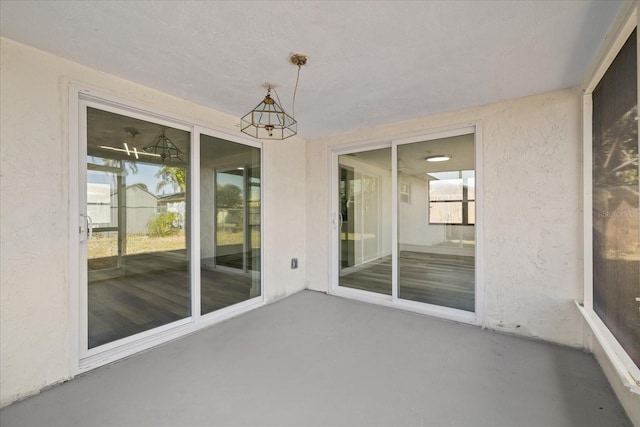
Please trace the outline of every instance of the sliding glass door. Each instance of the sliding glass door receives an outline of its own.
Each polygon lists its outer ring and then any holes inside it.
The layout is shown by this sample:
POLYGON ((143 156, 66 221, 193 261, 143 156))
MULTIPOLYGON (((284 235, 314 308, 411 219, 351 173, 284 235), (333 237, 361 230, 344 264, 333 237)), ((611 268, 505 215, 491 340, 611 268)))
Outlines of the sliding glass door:
POLYGON ((334 180, 333 210, 335 217, 333 255, 334 269, 332 291, 346 296, 367 298, 420 311, 433 309, 442 314, 448 311, 462 320, 473 321, 476 317, 476 214, 475 129, 471 127, 438 136, 395 141, 382 148, 378 145, 372 149, 343 149, 335 152, 333 159, 334 180))
POLYGON ((202 134, 200 142, 200 217, 201 231, 200 238, 201 312, 205 314, 260 295, 261 202, 260 149, 208 136, 202 134))
POLYGON ((391 231, 388 226, 391 216, 391 147, 338 156, 339 188, 339 286, 384 294, 391 295, 391 231))
POLYGON ((261 151, 259 147, 225 140, 197 132, 200 139, 194 154, 194 127, 132 112, 107 103, 86 100, 80 103, 81 151, 87 154, 81 159, 80 208, 81 302, 81 357, 90 357, 115 348, 135 343, 176 327, 199 322, 200 318, 221 309, 261 296, 261 151), (200 254, 200 269, 196 266, 200 254))
POLYGON ((187 248, 189 211, 187 207, 187 183, 189 172, 189 132, 90 107, 87 109, 86 220, 88 228, 87 261, 88 349, 140 333, 191 316, 190 267, 187 248), (154 143, 162 135, 174 142, 177 151, 163 160, 161 152, 145 151, 144 147, 154 143))
POLYGON ((398 207, 398 298, 473 312, 475 307, 475 196, 474 147, 474 134, 411 143, 397 146, 398 165, 397 172, 399 188, 412 195, 409 200, 403 200, 401 191, 398 207))

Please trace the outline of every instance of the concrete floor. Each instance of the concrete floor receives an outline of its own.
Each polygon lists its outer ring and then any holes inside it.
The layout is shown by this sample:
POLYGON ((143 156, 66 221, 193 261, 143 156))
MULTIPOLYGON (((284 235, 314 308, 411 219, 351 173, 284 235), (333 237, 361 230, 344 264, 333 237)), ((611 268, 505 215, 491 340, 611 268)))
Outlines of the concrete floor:
POLYGON ((18 426, 312 426, 631 426, 592 355, 572 349, 500 334, 406 312, 306 291, 133 357, 99 369, 0 411, 0 423, 3 427, 18 426))

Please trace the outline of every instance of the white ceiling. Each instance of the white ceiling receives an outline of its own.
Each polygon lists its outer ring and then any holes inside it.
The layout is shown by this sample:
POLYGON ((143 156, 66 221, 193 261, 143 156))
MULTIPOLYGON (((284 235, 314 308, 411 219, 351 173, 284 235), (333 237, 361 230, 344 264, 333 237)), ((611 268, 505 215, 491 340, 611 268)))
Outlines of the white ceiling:
POLYGON ((313 138, 577 85, 621 6, 621 1, 364 1, 233 1, 229 2, 145 1, 0 1, 0 35, 89 66, 240 117, 256 105, 264 95, 263 83, 276 84, 285 109, 290 111, 297 68, 287 61, 292 52, 309 54, 309 64, 302 69, 295 109, 301 137, 313 138))

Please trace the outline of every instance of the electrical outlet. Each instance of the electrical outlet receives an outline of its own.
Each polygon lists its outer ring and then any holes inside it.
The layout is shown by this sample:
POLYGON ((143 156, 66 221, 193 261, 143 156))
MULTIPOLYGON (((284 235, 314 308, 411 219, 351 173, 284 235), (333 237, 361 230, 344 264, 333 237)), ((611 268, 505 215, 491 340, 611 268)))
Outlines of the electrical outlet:
POLYGON ((298 267, 298 259, 296 258, 292 258, 291 261, 291 269, 297 269, 298 267))

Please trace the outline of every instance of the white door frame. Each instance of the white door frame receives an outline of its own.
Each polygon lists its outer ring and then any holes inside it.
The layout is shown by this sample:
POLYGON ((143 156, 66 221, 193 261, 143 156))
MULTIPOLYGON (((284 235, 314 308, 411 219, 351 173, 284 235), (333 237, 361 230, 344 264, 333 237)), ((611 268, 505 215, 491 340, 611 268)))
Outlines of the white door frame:
POLYGON ((360 142, 333 147, 329 157, 331 174, 330 179, 331 185, 330 206, 332 214, 330 256, 331 268, 329 294, 397 308, 437 317, 475 325, 482 325, 484 308, 483 263, 483 211, 482 128, 480 122, 471 122, 425 132, 406 137, 392 138, 387 141, 360 142), (473 134, 475 139, 476 220, 475 229, 475 313, 431 304, 405 300, 398 298, 398 185, 397 150, 399 145, 457 136, 473 134), (361 290, 339 286, 339 253, 340 247, 339 224, 339 202, 337 197, 339 190, 339 173, 338 156, 348 154, 391 147, 392 184, 391 205, 392 253, 392 296, 361 290))
MULTIPOLYGON (((237 304, 200 316, 200 274, 190 274, 192 312, 190 316, 162 326, 88 350, 88 327, 86 246, 82 241, 86 239, 88 231, 85 220, 78 215, 86 212, 86 191, 82 191, 86 183, 86 110, 87 106, 188 131, 191 135, 190 180, 191 190, 189 224, 192 236, 200 236, 200 205, 199 161, 200 135, 206 135, 260 149, 261 175, 261 200, 264 204, 264 152, 262 142, 224 132, 193 120, 134 103, 73 82, 69 82, 69 210, 69 260, 70 304, 69 365, 71 376, 87 371, 174 339, 256 308, 265 304, 265 274, 261 274, 260 295, 237 304)), ((200 266, 200 240, 191 238, 187 242, 187 250, 192 270, 200 266)), ((261 238, 264 243, 264 230, 261 230, 261 238)), ((262 209, 261 224, 265 223, 262 209)), ((264 244, 260 249, 264 253, 264 244)))
POLYGON ((340 260, 340 219, 339 215, 340 209, 338 197, 339 191, 339 168, 338 159, 340 155, 380 149, 391 148, 391 142, 379 142, 374 144, 351 146, 341 148, 337 148, 331 151, 330 162, 330 166, 331 174, 330 178, 331 184, 331 194, 330 192, 332 217, 330 253, 329 257, 331 265, 329 293, 334 295, 350 297, 371 302, 384 301, 392 301, 390 296, 367 291, 343 287, 339 286, 340 260))

